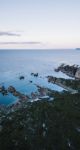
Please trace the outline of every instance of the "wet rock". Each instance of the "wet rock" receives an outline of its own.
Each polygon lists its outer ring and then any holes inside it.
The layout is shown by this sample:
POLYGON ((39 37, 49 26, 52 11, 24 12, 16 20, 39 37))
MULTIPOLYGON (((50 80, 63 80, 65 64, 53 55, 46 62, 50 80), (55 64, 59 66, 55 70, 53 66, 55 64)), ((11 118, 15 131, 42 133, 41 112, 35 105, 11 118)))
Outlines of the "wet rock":
POLYGON ((8 88, 8 92, 13 93, 17 92, 16 91, 16 90, 13 86, 9 86, 8 88))
POLYGON ((38 73, 37 73, 33 75, 36 77, 38 77, 38 73))
POLYGON ((28 99, 28 96, 25 95, 16 90, 13 86, 11 86, 8 88, 8 92, 12 93, 14 95, 12 96, 19 97, 19 99, 25 100, 28 99))
POLYGON ((31 73, 32 76, 37 77, 38 77, 38 73, 31 73))
POLYGON ((8 93, 9 92, 13 94, 13 96, 21 98, 23 98, 24 95, 18 91, 16 91, 16 89, 12 86, 11 85, 8 89, 8 93))
POLYGON ((17 97, 17 96, 20 97, 21 95, 21 93, 17 91, 15 91, 14 90, 13 95, 17 97))
POLYGON ((22 100, 28 100, 29 98, 29 96, 25 95, 20 93, 19 99, 20 98, 22 100))
POLYGON ((19 79, 22 80, 26 77, 23 76, 20 76, 19 79))
POLYGON ((42 87, 38 85, 36 85, 38 89, 38 95, 37 95, 40 100, 50 100, 50 96, 51 90, 47 89, 49 88, 42 87))
POLYGON ((66 65, 64 63, 62 64, 57 68, 54 69, 55 73, 56 72, 62 71, 60 70, 66 65))

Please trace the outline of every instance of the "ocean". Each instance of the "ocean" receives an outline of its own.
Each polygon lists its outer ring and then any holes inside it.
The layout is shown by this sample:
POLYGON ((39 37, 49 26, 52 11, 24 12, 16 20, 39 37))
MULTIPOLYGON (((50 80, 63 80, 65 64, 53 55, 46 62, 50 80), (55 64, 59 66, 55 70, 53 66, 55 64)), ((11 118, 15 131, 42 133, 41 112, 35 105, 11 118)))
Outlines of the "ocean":
MULTIPOLYGON (((69 77, 62 73, 57 73, 53 70, 62 63, 71 64, 71 65, 76 64, 80 65, 80 51, 78 50, 72 49, 68 50, 70 49, 66 50, 0 50, 0 86, 4 85, 7 89, 11 84, 13 86, 19 91, 30 96, 31 92, 36 92, 37 90, 37 88, 35 84, 52 89, 57 91, 61 91, 64 89, 60 87, 54 84, 54 85, 50 83, 47 82, 47 78, 45 78, 49 75, 52 75, 58 77, 69 78, 69 77), (31 77, 31 73, 38 73, 40 77, 36 78, 32 76, 31 77), (26 78, 23 80, 19 80, 20 75, 21 76, 23 76, 26 78), (34 82, 30 83, 30 80, 34 82)), ((6 105, 11 104, 17 101, 16 97, 15 97, 10 94, 6 96, 3 96, 0 92, 0 104, 6 105)))

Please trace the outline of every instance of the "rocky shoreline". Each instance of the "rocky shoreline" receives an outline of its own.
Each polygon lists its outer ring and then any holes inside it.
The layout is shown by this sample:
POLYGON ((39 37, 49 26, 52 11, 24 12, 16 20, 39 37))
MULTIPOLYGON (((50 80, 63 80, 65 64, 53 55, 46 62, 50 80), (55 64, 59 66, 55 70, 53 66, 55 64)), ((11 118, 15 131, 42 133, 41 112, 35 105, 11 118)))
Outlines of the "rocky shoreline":
MULTIPOLYGON (((74 78, 74 81, 73 79, 69 79, 59 78, 52 76, 47 76, 48 83, 56 84, 57 85, 61 87, 65 90, 66 90, 71 93, 74 94, 78 93, 80 90, 80 83, 79 76, 78 72, 80 68, 78 65, 74 65, 70 66, 70 65, 61 64, 58 68, 55 69, 56 72, 59 72, 60 71, 64 73, 69 76, 74 78), (78 78, 76 78, 76 77, 78 73, 78 78)), ((0 92, 1 94, 6 96, 7 95, 10 93, 18 99, 19 99, 17 103, 13 104, 15 105, 19 104, 23 101, 26 101, 27 102, 31 100, 32 98, 33 100, 31 101, 35 101, 37 99, 41 99, 39 98, 45 97, 45 99, 48 95, 49 91, 51 91, 51 90, 45 87, 45 88, 38 85, 36 85, 36 86, 38 90, 39 91, 34 93, 33 91, 31 94, 31 96, 26 95, 16 90, 15 87, 12 86, 12 85, 10 86, 6 89, 4 86, 0 86, 0 92)), ((31 76, 37 77, 40 75, 37 73, 31 73, 31 76)), ((20 76, 19 78, 20 80, 24 80, 25 78, 24 74, 23 76, 20 76)), ((32 83, 32 81, 29 82, 32 83)))
MULTIPOLYGON (((64 88, 64 91, 60 92, 48 89, 37 84, 36 86, 37 88, 37 92, 32 92, 30 96, 24 94, 16 90, 12 85, 7 88, 7 90, 4 86, 0 86, 0 93, 1 93, 6 96, 6 95, 10 93, 14 96, 19 99, 16 103, 8 106, 0 106, 0 147, 4 150, 8 149, 9 150, 27 150, 25 149, 32 150, 80 150, 80 86, 79 73, 77 78, 76 79, 76 75, 79 69, 79 66, 60 65, 55 71, 60 71, 68 75, 69 76, 74 78, 75 79, 70 79, 58 78, 53 76, 49 76, 47 77, 48 83, 59 85, 59 86, 64 88)), ((38 74, 33 74, 35 73, 31 74, 31 75, 38 78, 38 74)), ((26 77, 22 76, 18 78, 21 80, 26 79, 24 78, 26 77)))

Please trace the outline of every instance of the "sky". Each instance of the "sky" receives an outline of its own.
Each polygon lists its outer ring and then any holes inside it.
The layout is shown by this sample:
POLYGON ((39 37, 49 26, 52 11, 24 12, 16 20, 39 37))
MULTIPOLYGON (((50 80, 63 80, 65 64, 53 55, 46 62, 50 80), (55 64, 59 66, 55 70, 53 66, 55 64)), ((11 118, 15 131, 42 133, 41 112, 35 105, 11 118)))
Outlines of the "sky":
POLYGON ((80 0, 0 0, 0 49, 12 49, 16 48, 18 49, 22 48, 27 49, 44 49, 48 48, 46 49, 52 48, 50 49, 73 48, 80 47, 80 0))

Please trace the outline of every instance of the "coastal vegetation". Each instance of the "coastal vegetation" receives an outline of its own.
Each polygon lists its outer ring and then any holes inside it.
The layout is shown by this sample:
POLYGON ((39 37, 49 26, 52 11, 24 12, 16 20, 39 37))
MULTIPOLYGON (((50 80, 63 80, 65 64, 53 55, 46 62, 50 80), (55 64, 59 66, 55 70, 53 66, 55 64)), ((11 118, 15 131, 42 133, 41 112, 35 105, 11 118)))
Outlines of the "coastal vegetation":
POLYGON ((56 95, 54 101, 48 101, 43 100, 31 103, 31 102, 26 103, 19 108, 19 107, 14 111, 9 112, 11 113, 2 113, 2 115, 0 111, 0 148, 3 150, 7 150, 5 149, 12 150, 23 150, 21 149, 27 150, 25 149, 32 150, 45 150, 43 149, 50 150, 74 150, 80 150, 80 94, 74 94, 66 93, 62 94, 56 93, 56 95))

